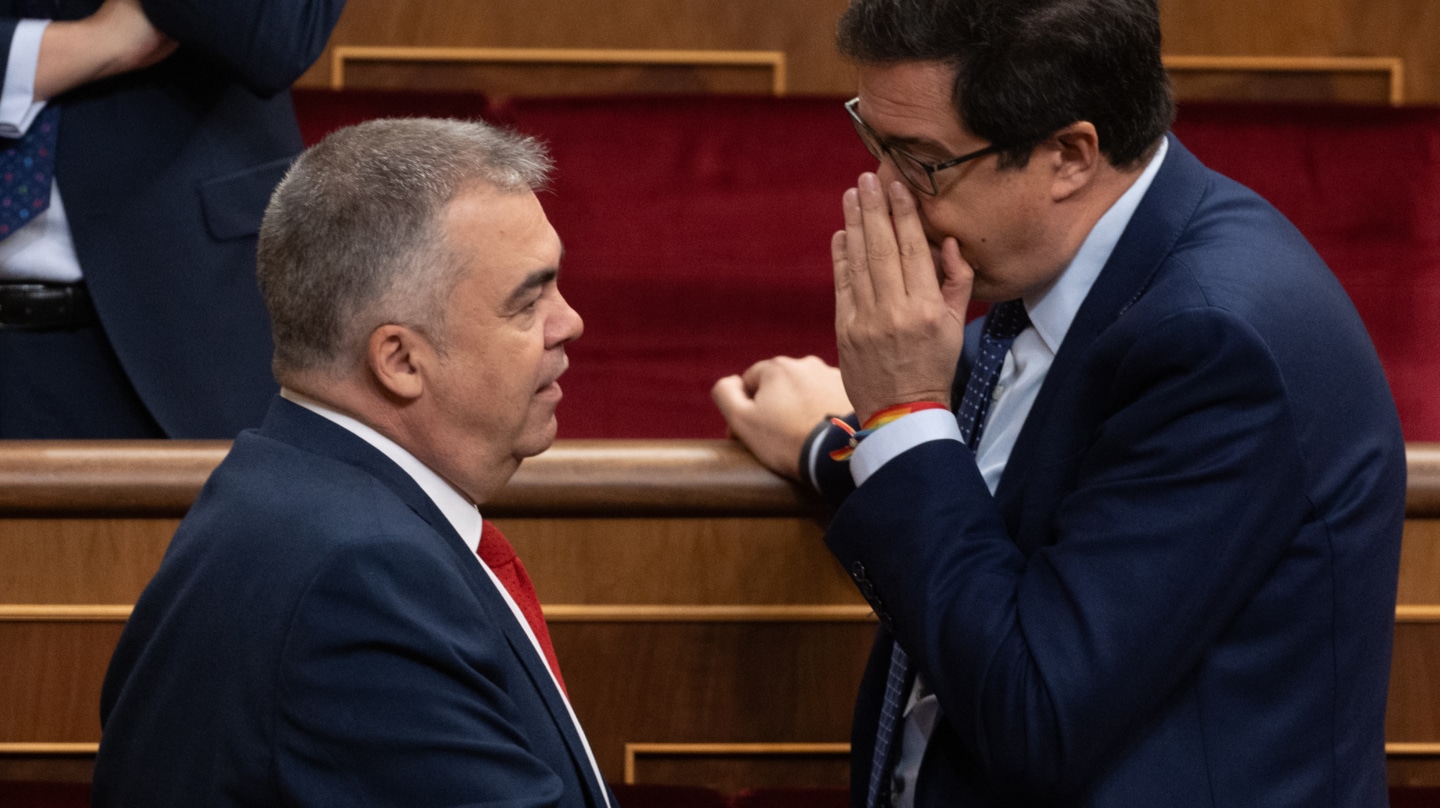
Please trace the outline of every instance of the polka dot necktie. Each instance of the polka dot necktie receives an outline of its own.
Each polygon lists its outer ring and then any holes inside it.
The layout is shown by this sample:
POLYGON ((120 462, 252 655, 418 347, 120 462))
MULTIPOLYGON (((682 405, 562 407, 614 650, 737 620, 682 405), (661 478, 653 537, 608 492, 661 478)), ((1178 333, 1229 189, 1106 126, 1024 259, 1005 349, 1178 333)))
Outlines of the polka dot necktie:
MULTIPOLYGON (((977 450, 1001 369, 1014 339, 1031 323, 1022 301, 1017 299, 996 304, 990 308, 982 331, 979 358, 971 371, 957 414, 957 422, 962 438, 972 451, 977 450)), ((881 795, 889 791, 898 744, 894 743, 902 714, 902 705, 913 678, 907 654, 896 641, 893 646, 885 691, 872 759, 872 766, 867 793, 866 808, 879 808, 881 795)))
POLYGON ((60 108, 52 104, 41 111, 23 136, 16 139, 0 139, 0 240, 8 237, 49 208, 54 170, 58 123, 60 108))

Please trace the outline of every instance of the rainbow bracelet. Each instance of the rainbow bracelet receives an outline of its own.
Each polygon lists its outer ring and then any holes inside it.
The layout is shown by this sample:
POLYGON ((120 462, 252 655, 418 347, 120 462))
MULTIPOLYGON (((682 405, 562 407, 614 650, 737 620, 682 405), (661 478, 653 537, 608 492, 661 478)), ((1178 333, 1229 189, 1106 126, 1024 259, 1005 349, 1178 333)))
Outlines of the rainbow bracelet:
POLYGON ((893 405, 879 410, 862 424, 862 429, 857 431, 841 418, 831 418, 830 422, 843 430, 850 436, 848 445, 830 452, 831 459, 840 462, 849 460, 861 441, 878 429, 910 414, 924 410, 947 409, 943 404, 931 401, 923 401, 893 405))

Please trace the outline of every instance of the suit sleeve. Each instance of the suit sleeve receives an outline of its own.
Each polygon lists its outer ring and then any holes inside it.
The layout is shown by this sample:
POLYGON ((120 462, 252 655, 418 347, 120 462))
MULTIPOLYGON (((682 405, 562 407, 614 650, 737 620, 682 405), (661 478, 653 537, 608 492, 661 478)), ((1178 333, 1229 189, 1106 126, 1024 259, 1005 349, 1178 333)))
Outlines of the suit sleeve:
POLYGON ((156 27, 188 49, 215 63, 259 95, 270 96, 289 88, 314 62, 323 50, 344 6, 344 0, 179 0, 141 0, 145 13, 156 27))
POLYGON ((998 790, 1040 799, 1062 798, 1092 779, 1106 756, 1174 692, 1210 644, 1265 579, 1309 513, 1294 485, 1276 485, 1302 474, 1298 443, 1276 363, 1253 329, 1229 314, 1199 308, 1173 314, 1119 354, 1109 390, 1097 391, 1105 416, 1078 458, 1076 481, 1058 503, 1037 503, 1051 514, 1045 545, 1027 557, 1013 540, 967 449, 951 440, 926 443, 888 463, 850 496, 833 521, 826 540, 843 565, 866 576, 900 641, 940 699, 947 721, 976 755, 998 790))
POLYGON ((532 753, 522 720, 549 720, 522 714, 508 692, 517 668, 504 663, 512 653, 501 630, 485 621, 484 612, 452 563, 408 542, 383 539, 351 544, 331 558, 309 587, 296 612, 288 636, 277 689, 276 770, 281 790, 300 804, 346 804, 382 806, 468 805, 553 806, 562 798, 563 780, 532 753))
POLYGON ((8 73, 8 63, 15 30, 20 21, 20 18, 0 18, 0 86, 3 86, 5 78, 8 73))

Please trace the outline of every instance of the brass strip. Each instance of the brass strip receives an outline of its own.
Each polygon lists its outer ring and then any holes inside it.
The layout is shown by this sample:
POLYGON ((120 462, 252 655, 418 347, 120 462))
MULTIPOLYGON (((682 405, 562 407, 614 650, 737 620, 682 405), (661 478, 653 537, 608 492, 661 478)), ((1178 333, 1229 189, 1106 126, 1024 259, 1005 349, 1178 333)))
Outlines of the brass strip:
POLYGON ((876 619, 869 606, 860 605, 628 605, 551 604, 543 607, 547 622, 870 622, 876 619))
POLYGON ((850 755, 850 744, 846 743, 625 743, 624 748, 624 767, 623 782, 628 785, 634 785, 636 758, 640 755, 830 755, 850 755))
POLYGON ((133 609, 132 605, 111 605, 25 604, 0 604, 0 622, 124 622, 128 619, 133 609))
POLYGON ((1385 743, 1385 750, 1387 755, 1399 757, 1440 757, 1440 743, 1385 743))
POLYGON ((1433 623, 1440 622, 1440 605, 1411 605, 1407 604, 1396 606, 1396 623, 1433 623))
MULTIPOLYGON (((634 765, 637 754, 670 754, 674 755, 727 754, 737 755, 790 754, 849 754, 850 746, 842 743, 828 744, 821 743, 803 744, 691 744, 627 743, 624 748, 625 758, 625 783, 634 783, 634 765)), ((46 743, 13 742, 0 744, 0 755, 9 756, 32 755, 93 755, 98 753, 98 743, 46 743)), ((1399 757, 1440 756, 1440 743, 1386 743, 1385 750, 1387 755, 1399 757)))
MULTIPOLYGON (((866 605, 619 605, 552 604, 542 606, 547 621, 561 623, 608 622, 868 622, 875 620, 872 610, 866 605)), ((0 606, 0 622, 125 622, 134 608, 128 605, 8 604, 0 606)))
MULTIPOLYGON (((547 621, 561 623, 612 622, 871 622, 876 619, 870 607, 863 605, 721 605, 551 604, 542 606, 547 621)), ((77 604, 0 604, 0 622, 125 622, 134 608, 129 605, 77 604)), ((1440 623, 1440 605, 1400 605, 1396 607, 1396 623, 1440 623)))
POLYGON ((17 743, 0 743, 0 755, 94 755, 98 753, 98 743, 41 743, 19 742, 17 743))
POLYGON ((1389 102, 1394 107, 1404 103, 1404 60, 1396 57, 1303 57, 1257 56, 1168 55, 1163 57, 1164 66, 1171 71, 1216 71, 1255 72, 1384 73, 1388 76, 1389 102))
POLYGON ((787 93, 787 57, 783 51, 664 50, 624 49, 487 48, 351 46, 335 46, 331 55, 331 89, 344 90, 346 61, 458 62, 527 64, 627 64, 750 67, 755 66, 770 67, 772 75, 772 94, 778 97, 787 93))

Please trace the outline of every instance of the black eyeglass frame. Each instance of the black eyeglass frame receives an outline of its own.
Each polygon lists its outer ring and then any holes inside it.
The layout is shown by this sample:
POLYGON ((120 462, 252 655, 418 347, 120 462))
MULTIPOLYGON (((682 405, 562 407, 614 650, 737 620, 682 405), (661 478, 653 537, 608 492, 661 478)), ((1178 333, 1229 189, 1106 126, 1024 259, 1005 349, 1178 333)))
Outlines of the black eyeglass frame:
POLYGON ((995 144, 937 163, 926 163, 903 149, 889 145, 858 115, 857 109, 859 100, 858 96, 843 104, 863 144, 876 160, 882 160, 888 156, 900 174, 915 191, 928 196, 938 196, 938 189, 934 177, 936 173, 988 155, 1002 151, 1002 147, 995 144), (925 173, 928 188, 921 185, 917 176, 912 176, 907 167, 921 168, 925 173))

